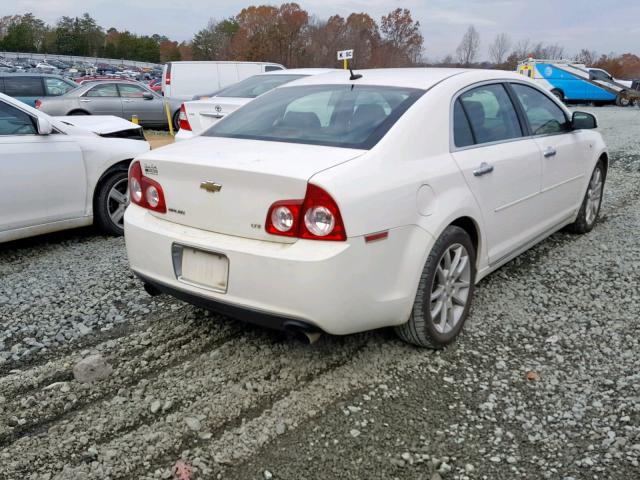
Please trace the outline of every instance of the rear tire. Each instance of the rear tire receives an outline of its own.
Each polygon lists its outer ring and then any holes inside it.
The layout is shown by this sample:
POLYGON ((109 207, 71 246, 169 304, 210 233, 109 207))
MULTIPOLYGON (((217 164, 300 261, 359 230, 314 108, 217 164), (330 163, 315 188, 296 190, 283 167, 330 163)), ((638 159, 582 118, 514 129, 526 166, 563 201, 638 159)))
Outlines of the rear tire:
POLYGON ((75 110, 73 111, 68 113, 69 116, 75 116, 86 115, 90 115, 90 113, 82 110, 75 110))
POLYGON ((626 107, 630 106, 631 105, 631 101, 627 95, 623 92, 620 92, 617 96, 615 102, 617 106, 626 107))
POLYGON ((476 271, 475 265, 476 259, 475 249, 469 236, 463 229, 450 225, 436 241, 427 259, 420 278, 416 296, 409 320, 405 324, 395 327, 396 334, 404 341, 418 346, 439 349, 452 342, 459 334, 467 317, 473 296, 476 271))
POLYGON ((596 224, 602 201, 604 185, 606 174, 603 162, 599 160, 595 167, 591 177, 580 209, 576 220, 571 224, 567 226, 567 230, 572 233, 581 234, 590 232, 596 224))
POLYGON ((555 89, 551 90, 551 92, 560 102, 564 103, 564 95, 562 91, 557 89, 555 89))
POLYGON ((123 223, 124 212, 128 204, 128 174, 127 170, 114 170, 103 178, 97 188, 94 200, 94 215, 95 223, 101 231, 109 235, 120 236, 124 234, 124 221, 123 223))

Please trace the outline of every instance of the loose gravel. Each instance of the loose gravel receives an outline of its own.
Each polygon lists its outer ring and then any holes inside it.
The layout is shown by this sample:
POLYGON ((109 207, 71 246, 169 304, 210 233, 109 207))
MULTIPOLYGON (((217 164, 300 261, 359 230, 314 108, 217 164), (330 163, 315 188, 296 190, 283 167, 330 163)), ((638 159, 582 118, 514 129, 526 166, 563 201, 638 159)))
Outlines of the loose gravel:
POLYGON ((326 337, 308 347, 281 333, 244 325, 165 297, 149 298, 129 271, 122 239, 100 237, 91 228, 0 245, 0 477, 10 479, 165 479, 182 478, 277 479, 376 478, 395 479, 640 479, 640 343, 637 335, 640 306, 640 135, 640 109, 595 108, 612 155, 601 220, 591 234, 580 236, 559 232, 480 282, 464 334, 453 346, 439 353, 403 345, 388 329, 345 337, 326 337), (84 359, 94 377, 74 378, 74 366, 84 359))

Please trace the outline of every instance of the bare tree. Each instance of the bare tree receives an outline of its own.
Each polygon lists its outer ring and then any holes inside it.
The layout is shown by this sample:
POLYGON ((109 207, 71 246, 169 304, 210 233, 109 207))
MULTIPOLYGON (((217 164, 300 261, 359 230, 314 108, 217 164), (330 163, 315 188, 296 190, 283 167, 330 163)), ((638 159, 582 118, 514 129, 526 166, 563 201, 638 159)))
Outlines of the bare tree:
POLYGON ((476 59, 478 54, 480 43, 480 35, 472 24, 468 29, 463 37, 461 42, 457 48, 456 53, 459 63, 466 67, 470 66, 476 59))
POLYGON ((520 61, 525 60, 529 55, 533 53, 531 42, 529 39, 524 39, 516 43, 513 49, 513 54, 519 62, 520 61))
POLYGON ((489 52, 490 58, 493 63, 497 65, 501 65, 504 61, 511 47, 511 41, 508 35, 504 33, 499 33, 495 38, 493 42, 489 48, 489 52))
POLYGON ((598 55, 596 51, 586 49, 582 49, 575 57, 575 62, 583 64, 587 66, 593 66, 596 62, 598 58, 598 55))

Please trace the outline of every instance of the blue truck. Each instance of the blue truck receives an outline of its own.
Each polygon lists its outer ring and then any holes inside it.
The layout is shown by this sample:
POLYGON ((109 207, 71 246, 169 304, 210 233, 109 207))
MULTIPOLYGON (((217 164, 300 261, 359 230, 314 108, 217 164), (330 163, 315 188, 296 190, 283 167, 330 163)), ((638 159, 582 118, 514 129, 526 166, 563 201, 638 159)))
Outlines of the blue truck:
POLYGON ((569 61, 555 60, 544 60, 530 58, 518 64, 517 71, 522 74, 529 77, 549 90, 562 101, 568 103, 592 102, 596 104, 609 104, 614 103, 619 106, 640 105, 640 82, 616 79, 604 70, 587 66, 569 61))

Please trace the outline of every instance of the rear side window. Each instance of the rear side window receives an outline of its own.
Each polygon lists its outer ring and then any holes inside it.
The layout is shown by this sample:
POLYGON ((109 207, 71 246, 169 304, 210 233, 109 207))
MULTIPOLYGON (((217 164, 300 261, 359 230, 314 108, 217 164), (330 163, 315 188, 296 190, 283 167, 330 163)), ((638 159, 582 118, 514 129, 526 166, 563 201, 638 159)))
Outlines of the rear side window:
POLYGON ((104 84, 102 85, 98 85, 92 88, 86 92, 85 96, 90 97, 117 97, 119 96, 116 84, 104 84))
POLYGON ((5 77, 4 81, 5 85, 5 93, 10 96, 17 97, 40 97, 45 96, 42 81, 40 77, 34 77, 19 76, 15 77, 5 77))
POLYGON ((470 124, 475 142, 479 144, 508 140, 522 136, 522 130, 514 107, 503 85, 499 84, 493 84, 475 88, 466 92, 460 96, 460 102, 470 124))
POLYGON ((36 134, 36 130, 33 119, 28 114, 14 107, 3 102, 0 102, 0 136, 13 135, 23 135, 36 134))
POLYGON ((563 133, 570 129, 570 124, 568 119, 561 108, 545 95, 534 88, 525 85, 517 84, 511 84, 512 87, 523 108, 533 135, 543 135, 563 133))
POLYGON ((278 66, 271 65, 267 65, 266 67, 265 65, 265 72, 267 72, 283 70, 283 68, 278 66))
POLYGON ((47 96, 58 96, 62 95, 77 87, 72 85, 59 78, 51 77, 45 77, 44 81, 46 93, 47 96))
POLYGON ((295 75, 258 75, 248 78, 221 90, 216 93, 216 97, 227 97, 250 98, 254 98, 266 92, 297 79, 303 78, 306 75, 295 75))
POLYGON ((454 135, 454 143, 456 147, 460 148, 472 145, 475 143, 473 137, 472 131, 469 122, 460 102, 459 98, 454 105, 454 117, 453 121, 454 135))

